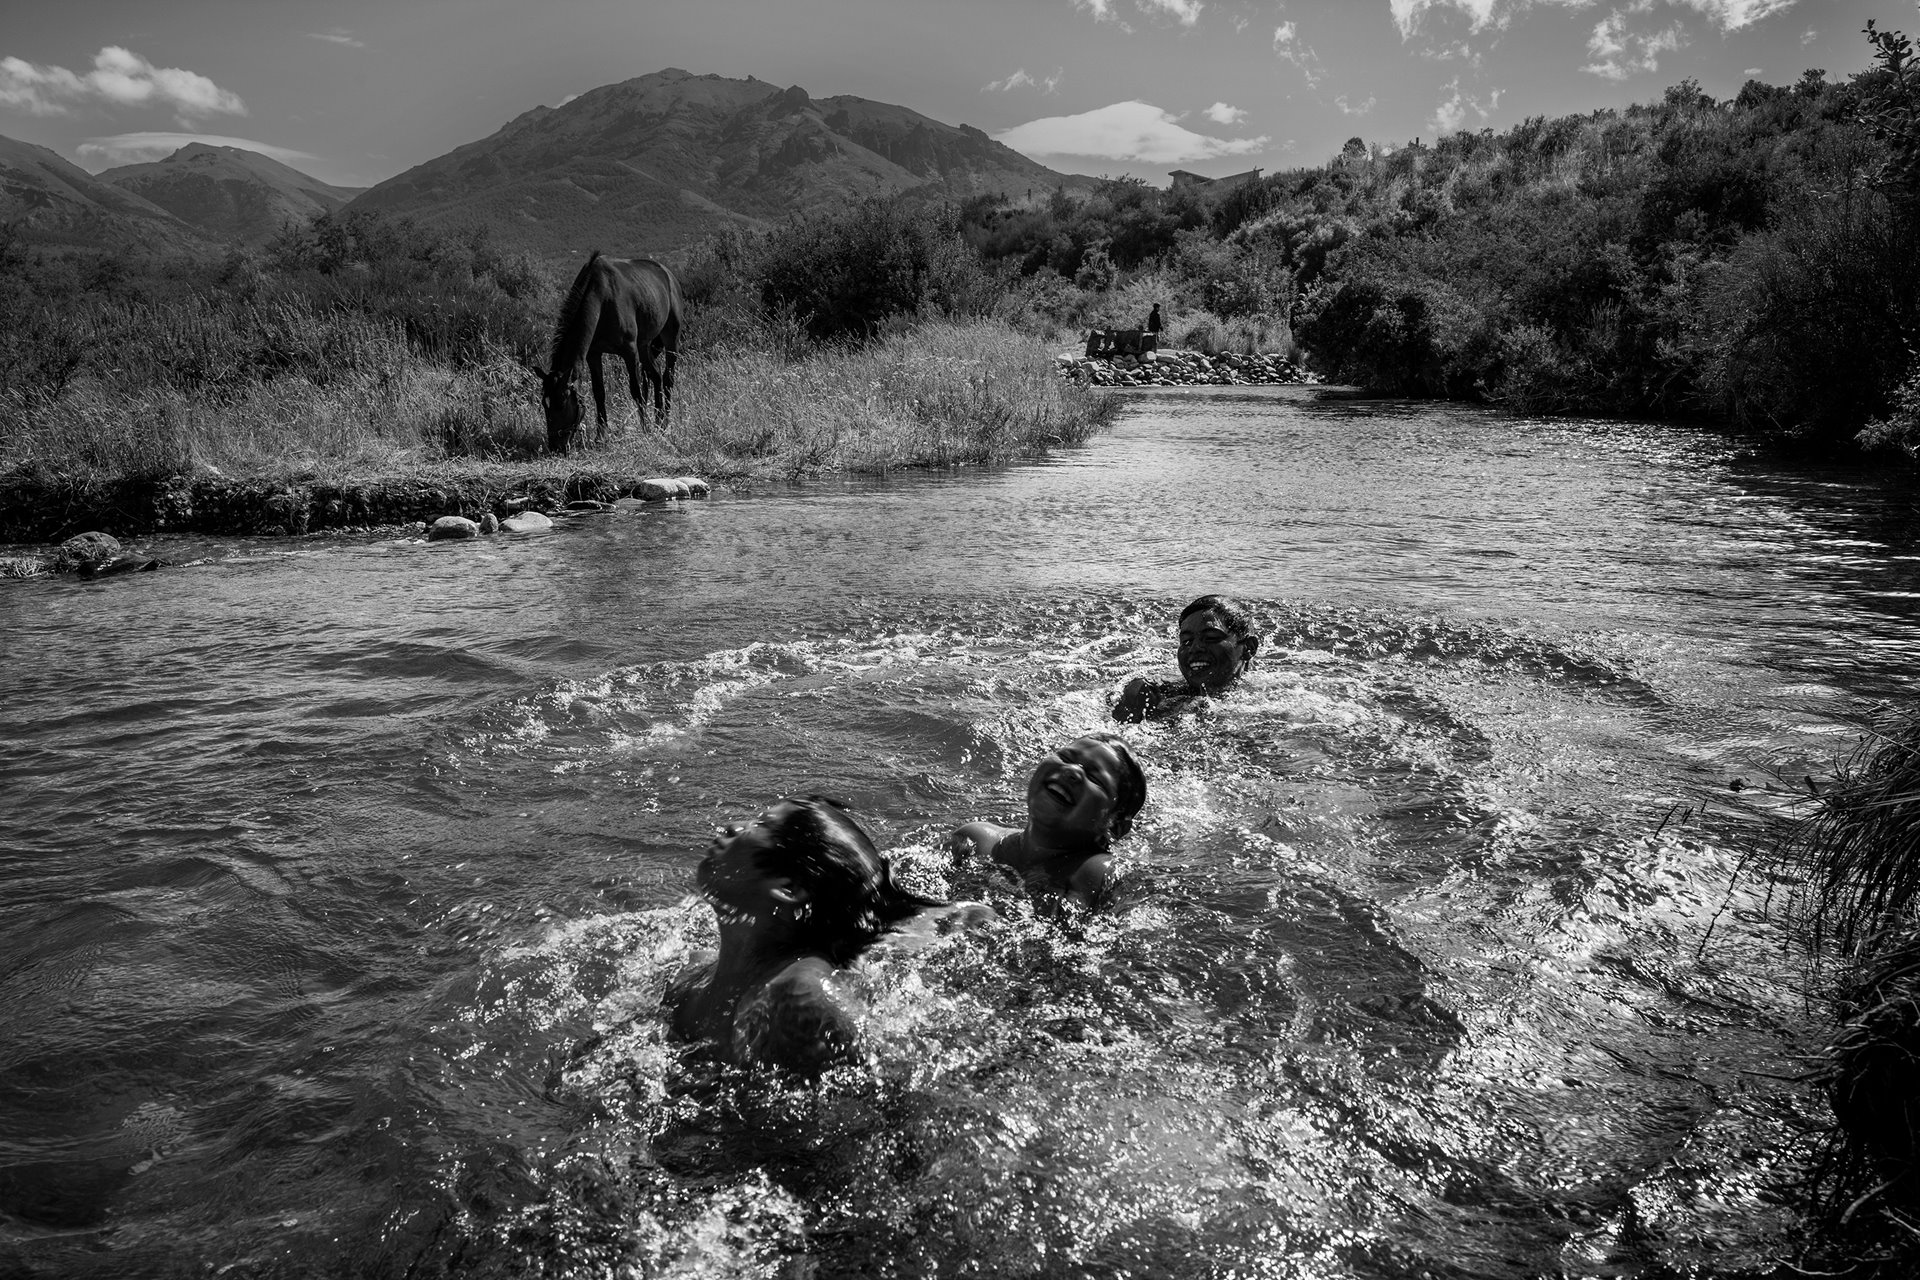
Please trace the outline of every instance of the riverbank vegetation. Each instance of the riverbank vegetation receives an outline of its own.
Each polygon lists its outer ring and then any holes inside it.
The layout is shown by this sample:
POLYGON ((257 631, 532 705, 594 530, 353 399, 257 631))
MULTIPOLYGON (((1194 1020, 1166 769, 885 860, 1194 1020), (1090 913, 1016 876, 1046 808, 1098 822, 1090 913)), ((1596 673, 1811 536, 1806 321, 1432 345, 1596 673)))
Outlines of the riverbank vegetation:
POLYGON ((1793 832, 1786 846, 1803 895, 1803 920, 1835 1017, 1835 1028, 1819 1072, 1837 1124, 1818 1190, 1829 1251, 1847 1262, 1849 1275, 1907 1277, 1920 1270, 1920 715, 1891 713, 1833 779, 1819 788, 1812 812, 1793 832))
MULTIPOLYGON (((264 255, 236 253, 220 264, 32 258, 16 246, 6 253, 6 320, 0 331, 0 469, 41 490, 111 485, 129 477, 208 474, 297 477, 322 483, 507 463, 565 473, 569 460, 541 457, 545 433, 527 361, 542 359, 563 281, 475 234, 455 235, 349 216, 284 234, 264 255)), ((597 472, 618 475, 698 472, 719 478, 766 479, 840 468, 867 471, 999 461, 1086 438, 1111 412, 1096 394, 1060 382, 1046 353, 978 306, 921 307, 910 321, 864 327, 860 340, 815 340, 789 321, 793 309, 720 307, 694 320, 680 360, 672 418, 666 430, 637 426, 618 361, 610 361, 609 399, 616 430, 584 460, 597 472)))
MULTIPOLYGON (((1690 80, 1667 91, 1660 102, 1385 146, 1354 138, 1329 164, 1270 175, 1212 197, 1204 187, 1160 191, 1110 182, 1091 200, 970 206, 967 235, 992 262, 1012 264, 1042 300, 1114 280, 1154 279, 1153 296, 1279 329, 1284 323, 1321 376, 1395 395, 1465 397, 1530 411, 1727 421, 1807 448, 1920 450, 1920 83, 1905 37, 1868 28, 1875 67, 1843 82, 1811 70, 1789 87, 1750 81, 1732 100, 1715 101, 1690 80)), ((1060 313, 1084 320, 1094 313, 1072 298, 1060 313)), ((1128 300, 1125 314, 1144 314, 1144 298, 1128 300)))

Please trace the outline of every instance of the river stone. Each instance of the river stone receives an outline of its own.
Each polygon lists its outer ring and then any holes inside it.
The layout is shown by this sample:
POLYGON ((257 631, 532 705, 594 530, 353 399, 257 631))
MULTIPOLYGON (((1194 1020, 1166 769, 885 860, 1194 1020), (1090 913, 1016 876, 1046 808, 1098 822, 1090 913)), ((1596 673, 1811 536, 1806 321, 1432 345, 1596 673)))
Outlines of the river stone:
POLYGON ((675 477, 676 483, 686 486, 687 496, 694 497, 708 497, 710 492, 710 487, 706 481, 697 477, 689 476, 675 477))
POLYGON ((487 512, 481 518, 479 523, 481 534, 490 535, 497 533, 501 527, 499 519, 491 512, 487 512))
POLYGON ((553 526, 552 520, 542 513, 535 511, 523 511, 510 517, 501 523, 501 529, 514 533, 526 533, 550 530, 553 526))
POLYGON ((690 490, 681 480, 665 477, 643 479, 636 488, 637 495, 647 501, 659 501, 690 496, 690 490))
POLYGON ((104 533, 89 531, 75 536, 62 543, 55 557, 55 569, 72 571, 88 565, 102 565, 110 563, 121 554, 121 547, 116 539, 104 533))
POLYGON ((481 529, 479 524, 472 520, 458 516, 443 516, 434 521, 427 533, 428 540, 470 539, 479 536, 481 529))

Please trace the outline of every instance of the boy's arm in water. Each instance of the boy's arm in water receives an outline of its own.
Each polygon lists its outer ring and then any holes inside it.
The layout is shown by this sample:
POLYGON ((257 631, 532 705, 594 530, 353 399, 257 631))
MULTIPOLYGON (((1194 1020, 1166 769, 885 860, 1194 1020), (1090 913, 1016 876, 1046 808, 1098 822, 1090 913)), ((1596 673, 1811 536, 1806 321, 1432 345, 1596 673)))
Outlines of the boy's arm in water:
POLYGON ((1185 685, 1150 680, 1144 677, 1135 677, 1126 684, 1119 699, 1112 708, 1111 715, 1114 720, 1125 723, 1135 723, 1169 713, 1185 703, 1190 693, 1185 685))
POLYGON ((743 1064, 768 1064, 809 1076, 816 1076, 836 1066, 859 1060, 859 1033, 853 1017, 831 987, 834 967, 823 958, 810 956, 794 961, 769 981, 743 996, 734 1016, 731 1057, 743 1064))

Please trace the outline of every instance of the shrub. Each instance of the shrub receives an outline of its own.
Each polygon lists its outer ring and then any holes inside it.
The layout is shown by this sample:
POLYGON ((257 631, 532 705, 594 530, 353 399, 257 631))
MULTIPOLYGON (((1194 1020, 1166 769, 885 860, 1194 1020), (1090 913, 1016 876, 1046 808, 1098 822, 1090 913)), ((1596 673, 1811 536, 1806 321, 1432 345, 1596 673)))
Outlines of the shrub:
POLYGON ((815 339, 872 337, 890 316, 977 316, 990 314, 1004 288, 1004 279, 989 271, 960 235, 956 211, 890 198, 868 200, 846 213, 793 219, 776 229, 758 249, 754 268, 763 307, 771 314, 787 308, 815 339))

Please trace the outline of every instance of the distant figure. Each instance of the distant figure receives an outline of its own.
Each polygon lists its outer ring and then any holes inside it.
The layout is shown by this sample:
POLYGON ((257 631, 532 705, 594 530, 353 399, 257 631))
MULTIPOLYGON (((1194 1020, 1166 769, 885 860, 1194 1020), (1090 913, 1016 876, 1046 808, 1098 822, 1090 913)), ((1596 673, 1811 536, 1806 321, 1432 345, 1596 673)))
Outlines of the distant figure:
POLYGON ((749 827, 724 827, 698 866, 696 882, 718 917, 720 947, 716 957, 676 979, 665 996, 675 1037, 714 1042, 721 1059, 745 1065, 770 1065, 812 1076, 858 1057, 857 1000, 834 978, 881 938, 918 918, 953 915, 966 909, 904 891, 893 884, 891 866, 841 805, 820 797, 782 799, 761 813, 749 827))
POLYGON ((986 858, 1014 873, 1031 892, 1057 895, 1082 906, 1093 906, 1102 898, 1113 875, 1111 843, 1127 834, 1147 795, 1143 770, 1123 740, 1108 732, 1081 737, 1041 759, 1027 782, 1027 823, 1020 830, 978 820, 961 825, 950 838, 949 849, 956 859, 986 858))
POLYGON ((1198 697, 1218 695, 1230 688, 1251 665, 1259 649, 1259 639, 1244 608, 1231 598, 1210 594, 1195 599, 1182 611, 1178 623, 1177 660, 1182 679, 1178 682, 1151 681, 1139 676, 1128 682, 1112 711, 1114 720, 1134 723, 1171 714, 1198 697))
POLYGON ((1144 326, 1144 331, 1150 334, 1157 335, 1162 331, 1162 319, 1160 309, 1160 303, 1154 303, 1144 326))

